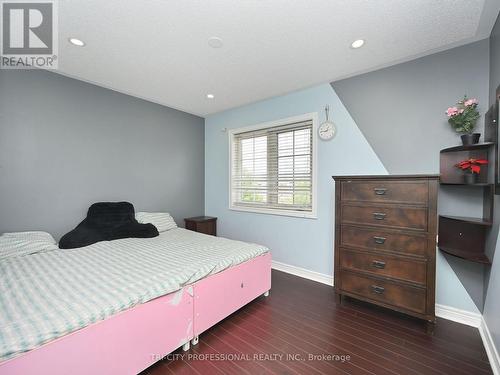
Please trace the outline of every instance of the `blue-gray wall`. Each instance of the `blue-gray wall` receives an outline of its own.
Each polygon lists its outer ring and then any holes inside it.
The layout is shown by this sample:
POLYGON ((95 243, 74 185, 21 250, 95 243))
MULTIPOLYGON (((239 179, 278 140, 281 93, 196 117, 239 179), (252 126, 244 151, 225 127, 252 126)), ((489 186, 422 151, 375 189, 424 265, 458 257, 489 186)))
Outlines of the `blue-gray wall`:
POLYGON ((0 71, 0 231, 46 230, 59 237, 82 220, 89 205, 97 201, 111 201, 126 200, 132 202, 138 210, 169 211, 180 225, 184 216, 204 214, 204 119, 195 116, 45 71, 0 71))
POLYGON ((279 262, 328 275, 333 274, 333 249, 334 201, 333 197, 334 185, 331 175, 366 174, 387 174, 386 170, 369 145, 329 84, 325 84, 211 115, 206 118, 206 158, 206 183, 205 200, 206 214, 218 217, 218 233, 226 237, 264 244, 272 250, 273 260, 279 262), (338 133, 335 138, 328 142, 318 141, 318 219, 309 219, 235 211, 229 210, 229 200, 228 185, 229 180, 228 137, 223 128, 238 128, 313 112, 317 112, 321 121, 325 118, 323 108, 329 103, 331 118, 338 124, 338 133))
MULTIPOLYGON (((500 196, 497 195, 495 201, 494 226, 494 235, 489 240, 490 256, 493 256, 493 264, 487 275, 486 282, 487 291, 483 315, 494 342, 497 350, 500 350, 500 237, 497 235, 500 222, 500 196)), ((496 89, 500 84, 500 16, 496 22, 490 38, 490 105, 494 102, 496 89)))
MULTIPOLYGON (((328 83, 307 89, 208 116, 206 120, 206 214, 218 216, 219 233, 223 236, 264 244, 271 248, 274 261, 316 272, 325 275, 333 275, 334 184, 331 175, 374 174, 387 174, 387 171, 357 126, 336 93, 328 83), (229 210, 228 191, 228 137, 223 128, 236 128, 289 117, 310 112, 318 112, 320 120, 324 120, 323 108, 326 104, 330 105, 330 115, 337 125, 338 133, 334 139, 328 142, 318 141, 318 219, 307 219, 233 211, 229 210)), ((478 311, 473 302, 444 258, 438 256, 437 265, 437 303, 474 312, 478 311)))
MULTIPOLYGON (((465 95, 478 98, 482 115, 488 109, 489 63, 489 41, 486 39, 481 41, 372 72, 335 82, 332 84, 347 109, 375 151, 391 174, 424 173, 439 173, 439 150, 461 143, 459 136, 451 129, 444 111, 465 95)), ((473 190, 466 188, 440 187, 438 213, 462 216, 482 216, 482 193, 479 189, 473 190)), ((445 255, 446 259, 474 301, 478 309, 482 311, 484 300, 484 266, 445 255)), ((484 124, 482 119, 478 122, 477 131, 482 133, 484 124)))
MULTIPOLYGON (((339 81, 334 82, 333 86, 355 121, 391 174, 412 173, 439 173, 439 151, 444 148, 462 143, 459 137, 447 122, 446 109, 454 104, 466 94, 479 99, 481 114, 488 110, 489 62, 489 43, 487 39, 481 41, 386 68, 339 81)), ((478 122, 477 132, 482 132, 483 120, 478 122)))

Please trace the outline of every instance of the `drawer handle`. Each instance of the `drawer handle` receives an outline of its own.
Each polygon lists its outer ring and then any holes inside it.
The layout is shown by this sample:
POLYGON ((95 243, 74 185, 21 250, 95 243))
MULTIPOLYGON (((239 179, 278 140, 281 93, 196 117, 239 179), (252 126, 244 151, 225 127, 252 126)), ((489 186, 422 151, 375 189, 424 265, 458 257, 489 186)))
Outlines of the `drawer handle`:
POLYGON ((374 191, 376 195, 385 195, 387 191, 387 188, 374 188, 374 191))
POLYGON ((377 220, 384 220, 386 216, 386 214, 385 213, 375 212, 373 214, 374 219, 377 220))
POLYGON ((375 243, 380 244, 384 244, 386 240, 386 238, 385 237, 375 236, 373 238, 375 243))
POLYGON ((373 260, 372 263, 372 267, 379 269, 384 269, 386 265, 386 263, 382 261, 373 260))
POLYGON ((373 293, 379 294, 383 294, 385 290, 385 288, 380 286, 374 285, 372 285, 371 288, 373 293))

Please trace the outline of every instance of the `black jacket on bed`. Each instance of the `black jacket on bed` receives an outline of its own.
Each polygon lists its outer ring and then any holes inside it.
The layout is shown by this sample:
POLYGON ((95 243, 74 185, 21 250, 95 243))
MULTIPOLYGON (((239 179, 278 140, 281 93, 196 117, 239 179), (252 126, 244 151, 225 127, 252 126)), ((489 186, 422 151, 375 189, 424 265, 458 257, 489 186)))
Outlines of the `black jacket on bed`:
POLYGON ((128 202, 102 202, 93 204, 89 209, 86 218, 74 229, 62 237, 59 243, 59 248, 64 249, 75 248, 87 246, 100 241, 106 241, 125 238, 146 238, 155 237, 159 235, 157 228, 152 224, 139 224, 135 218, 135 211, 133 205, 128 202))

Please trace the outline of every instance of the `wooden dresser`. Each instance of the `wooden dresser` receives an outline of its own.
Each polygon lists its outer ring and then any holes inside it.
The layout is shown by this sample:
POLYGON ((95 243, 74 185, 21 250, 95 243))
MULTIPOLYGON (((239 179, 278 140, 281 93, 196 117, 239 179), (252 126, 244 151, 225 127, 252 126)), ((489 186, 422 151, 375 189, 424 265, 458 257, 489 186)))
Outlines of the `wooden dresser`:
POLYGON ((437 194, 439 177, 435 175, 414 175, 406 176, 334 176, 336 197, 334 267, 335 289, 340 302, 343 294, 352 297, 424 319, 429 322, 435 322, 435 268, 437 221, 437 194))

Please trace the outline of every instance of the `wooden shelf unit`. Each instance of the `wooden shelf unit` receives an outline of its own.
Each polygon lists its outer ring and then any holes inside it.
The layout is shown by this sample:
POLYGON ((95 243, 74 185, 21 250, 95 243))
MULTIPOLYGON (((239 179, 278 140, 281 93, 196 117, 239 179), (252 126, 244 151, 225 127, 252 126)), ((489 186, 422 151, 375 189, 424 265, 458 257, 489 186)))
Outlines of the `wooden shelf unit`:
POLYGON ((461 151, 467 151, 485 149, 490 147, 494 145, 496 143, 492 142, 483 142, 485 143, 481 143, 470 145, 465 145, 455 146, 444 149, 439 152, 443 153, 461 151))
POLYGON ((495 159, 495 143, 491 142, 488 142, 479 144, 467 146, 457 146, 444 149, 440 151, 440 183, 448 185, 485 186, 494 184, 495 171, 494 173, 495 159), (488 165, 482 167, 476 184, 467 184, 463 181, 465 172, 456 167, 457 163, 470 158, 481 159, 485 159, 489 161, 488 165))
POLYGON ((465 251, 457 249, 452 248, 440 247, 440 250, 446 253, 472 262, 484 264, 491 265, 491 262, 489 258, 483 253, 473 254, 472 255, 470 251, 465 251))
POLYGON ((480 218, 470 217, 458 216, 444 215, 440 215, 441 217, 446 219, 464 222, 470 224, 476 225, 491 226, 492 224, 491 220, 487 220, 480 218))
POLYGON ((484 264, 492 264, 485 253, 486 237, 492 225, 493 217, 493 207, 495 188, 495 142, 486 142, 467 146, 457 146, 444 149, 440 151, 440 170, 441 174, 440 185, 471 187, 470 188, 483 188, 483 213, 482 218, 445 215, 439 215, 439 229, 438 246, 441 251, 466 260, 484 264), (466 184, 463 177, 464 172, 456 167, 459 162, 471 158, 487 159, 490 163, 486 166, 482 166, 477 183, 473 184, 466 184))

